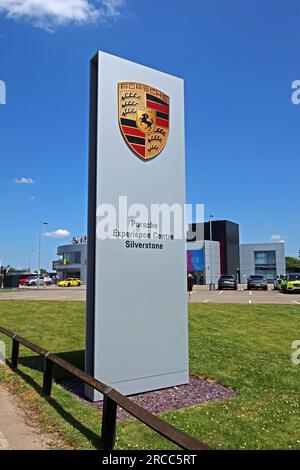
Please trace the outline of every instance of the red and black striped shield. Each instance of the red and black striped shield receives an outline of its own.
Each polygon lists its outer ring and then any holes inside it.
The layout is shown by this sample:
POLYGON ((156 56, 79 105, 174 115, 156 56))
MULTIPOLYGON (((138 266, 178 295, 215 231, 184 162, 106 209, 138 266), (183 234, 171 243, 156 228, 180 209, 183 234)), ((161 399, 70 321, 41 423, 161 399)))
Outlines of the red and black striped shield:
POLYGON ((119 82, 118 87, 118 99, 119 121, 120 129, 126 143, 134 153, 144 161, 150 160, 158 156, 164 148, 167 142, 169 133, 170 103, 169 97, 159 90, 150 86, 144 84, 133 82, 119 82))

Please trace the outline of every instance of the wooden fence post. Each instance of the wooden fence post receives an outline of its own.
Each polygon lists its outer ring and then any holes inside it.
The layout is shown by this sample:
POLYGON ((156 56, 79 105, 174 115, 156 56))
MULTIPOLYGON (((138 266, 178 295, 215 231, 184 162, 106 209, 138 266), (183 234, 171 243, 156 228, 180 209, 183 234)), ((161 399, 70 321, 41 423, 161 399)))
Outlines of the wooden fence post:
POLYGON ((12 345, 12 349, 11 364, 13 368, 17 368, 18 364, 19 356, 19 342, 14 338, 13 337, 12 345))
POLYGON ((101 435, 101 440, 104 450, 112 450, 114 446, 115 442, 116 429, 116 425, 117 405, 112 399, 105 395, 104 397, 103 404, 102 424, 101 435))
POLYGON ((44 395, 50 397, 51 395, 52 386, 53 374, 53 362, 45 356, 44 378, 43 376, 43 389, 44 395))

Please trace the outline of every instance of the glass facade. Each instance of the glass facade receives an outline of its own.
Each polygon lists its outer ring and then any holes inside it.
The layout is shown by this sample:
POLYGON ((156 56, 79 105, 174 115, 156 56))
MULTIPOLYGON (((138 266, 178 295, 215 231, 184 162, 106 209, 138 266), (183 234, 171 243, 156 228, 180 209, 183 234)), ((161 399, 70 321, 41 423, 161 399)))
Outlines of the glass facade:
POLYGON ((80 264, 81 262, 81 252, 67 252, 63 254, 63 263, 64 265, 71 264, 80 264))
POLYGON ((255 275, 263 275, 267 281, 273 281, 276 277, 276 253, 273 249, 268 251, 254 251, 255 275))

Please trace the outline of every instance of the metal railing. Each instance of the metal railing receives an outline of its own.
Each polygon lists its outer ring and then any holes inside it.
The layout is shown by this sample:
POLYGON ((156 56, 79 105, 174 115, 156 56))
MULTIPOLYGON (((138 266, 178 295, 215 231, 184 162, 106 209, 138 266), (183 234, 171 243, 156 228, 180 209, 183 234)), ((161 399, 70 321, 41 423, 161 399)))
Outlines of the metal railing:
POLYGON ((11 331, 5 328, 0 326, 0 333, 1 333, 12 339, 12 345, 11 366, 14 370, 18 367, 19 355, 19 348, 20 344, 43 357, 45 362, 43 381, 43 393, 45 397, 50 397, 52 388, 53 376, 53 366, 55 365, 63 369, 92 388, 103 394, 104 398, 103 403, 101 437, 101 448, 104 450, 112 450, 115 444, 116 427, 117 417, 117 406, 119 406, 128 413, 165 438, 185 450, 212 450, 209 446, 203 443, 183 432, 149 412, 126 397, 111 387, 94 378, 68 362, 46 350, 17 335, 11 331))

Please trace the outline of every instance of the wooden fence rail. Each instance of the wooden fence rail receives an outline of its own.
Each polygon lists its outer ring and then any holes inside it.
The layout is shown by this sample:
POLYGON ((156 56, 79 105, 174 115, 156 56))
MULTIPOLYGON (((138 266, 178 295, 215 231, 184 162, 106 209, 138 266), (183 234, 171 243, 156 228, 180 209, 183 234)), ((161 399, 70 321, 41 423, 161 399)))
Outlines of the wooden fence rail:
POLYGON ((117 415, 117 406, 119 406, 131 415, 162 436, 184 450, 212 450, 209 446, 192 437, 152 414, 123 395, 116 390, 89 375, 70 363, 8 330, 0 326, 0 333, 1 333, 12 339, 12 349, 11 364, 12 368, 18 368, 19 352, 19 348, 20 344, 43 357, 45 362, 43 382, 43 392, 46 397, 50 397, 51 393, 53 377, 53 366, 55 365, 63 369, 82 381, 86 384, 103 394, 104 398, 103 403, 101 436, 101 448, 105 450, 112 450, 114 446, 115 442, 117 415))

